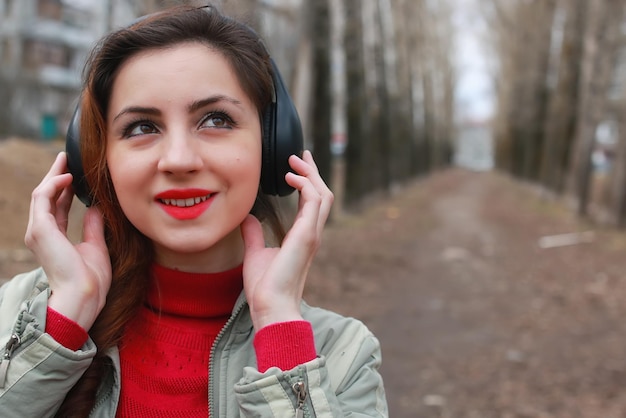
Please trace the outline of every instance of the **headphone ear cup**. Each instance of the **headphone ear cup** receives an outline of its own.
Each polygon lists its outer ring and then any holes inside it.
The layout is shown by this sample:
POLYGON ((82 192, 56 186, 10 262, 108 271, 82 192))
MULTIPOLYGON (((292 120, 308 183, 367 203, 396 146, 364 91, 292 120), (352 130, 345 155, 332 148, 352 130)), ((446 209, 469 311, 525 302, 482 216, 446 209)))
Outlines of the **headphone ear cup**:
POLYGON ((275 143, 274 145, 275 133, 274 129, 275 125, 274 120, 276 115, 275 108, 275 103, 272 103, 265 109, 262 120, 262 157, 261 178, 260 183, 262 192, 269 195, 276 195, 276 174, 274 170, 275 166, 274 157, 275 143))
POLYGON ((80 120, 81 110, 79 104, 74 111, 66 136, 66 149, 68 170, 73 175, 72 186, 75 194, 86 206, 90 206, 92 202, 91 194, 85 178, 80 148, 80 120))
POLYGON ((288 160, 291 155, 301 156, 303 151, 303 135, 301 123, 296 109, 274 61, 270 58, 273 71, 273 79, 275 94, 275 100, 267 109, 263 120, 264 130, 263 146, 264 152, 261 182, 263 193, 281 196, 287 196, 295 190, 285 182, 285 175, 291 170, 288 160))

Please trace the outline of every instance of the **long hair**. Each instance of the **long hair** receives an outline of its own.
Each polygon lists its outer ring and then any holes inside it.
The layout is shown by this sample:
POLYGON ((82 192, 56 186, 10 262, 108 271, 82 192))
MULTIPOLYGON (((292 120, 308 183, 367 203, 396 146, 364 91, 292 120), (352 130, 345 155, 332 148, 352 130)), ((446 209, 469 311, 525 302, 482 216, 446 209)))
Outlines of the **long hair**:
MULTIPOLYGON (((272 100, 272 69, 267 52, 255 33, 243 24, 218 12, 214 7, 199 8, 187 6, 181 6, 151 15, 128 27, 114 32, 103 38, 91 53, 84 71, 84 87, 81 100, 81 156, 86 178, 93 195, 93 202, 102 212, 105 224, 105 237, 112 265, 112 281, 105 305, 89 332, 98 349, 96 356, 88 369, 66 397, 56 416, 63 417, 87 417, 93 407, 97 391, 108 369, 105 352, 119 343, 128 322, 132 319, 143 302, 149 285, 149 269, 154 260, 154 250, 151 242, 131 224, 123 213, 117 199, 106 163, 106 119, 113 83, 121 65, 137 53, 151 49, 162 49, 190 42, 198 42, 223 54, 233 69, 244 91, 255 105, 261 118, 265 109, 272 100)), ((251 212, 267 225, 277 241, 281 242, 285 234, 273 199, 259 192, 251 212)))

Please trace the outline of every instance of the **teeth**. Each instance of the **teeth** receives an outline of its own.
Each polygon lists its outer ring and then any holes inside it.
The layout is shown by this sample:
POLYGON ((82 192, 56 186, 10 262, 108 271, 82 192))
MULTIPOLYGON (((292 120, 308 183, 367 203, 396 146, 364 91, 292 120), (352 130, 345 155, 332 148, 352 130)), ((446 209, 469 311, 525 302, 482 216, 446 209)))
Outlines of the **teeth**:
POLYGON ((211 196, 209 195, 205 196, 193 198, 183 199, 161 199, 161 202, 166 205, 170 205, 180 207, 189 207, 198 204, 207 200, 211 196))

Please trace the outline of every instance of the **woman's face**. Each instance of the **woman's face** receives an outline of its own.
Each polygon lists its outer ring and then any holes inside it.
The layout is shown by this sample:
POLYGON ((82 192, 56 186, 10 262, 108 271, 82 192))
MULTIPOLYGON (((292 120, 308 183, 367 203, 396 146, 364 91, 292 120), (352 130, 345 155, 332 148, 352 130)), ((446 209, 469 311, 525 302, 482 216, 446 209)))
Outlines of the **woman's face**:
POLYGON ((196 271, 215 271, 233 267, 242 261, 243 247, 239 226, 253 205, 259 185, 261 165, 261 130, 257 109, 242 89, 230 64, 219 52, 199 43, 188 43, 166 49, 145 51, 129 59, 120 69, 114 82, 107 117, 107 164, 121 208, 131 223, 154 243, 158 262, 168 267, 196 271))

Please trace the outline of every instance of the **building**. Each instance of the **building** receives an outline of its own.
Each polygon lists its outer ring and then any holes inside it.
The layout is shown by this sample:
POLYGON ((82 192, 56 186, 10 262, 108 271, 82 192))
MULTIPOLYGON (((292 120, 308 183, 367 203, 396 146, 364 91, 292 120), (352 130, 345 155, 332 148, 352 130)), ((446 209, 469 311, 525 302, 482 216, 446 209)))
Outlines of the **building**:
MULTIPOLYGON (((0 136, 16 135, 34 138, 49 139, 64 135, 80 92, 81 74, 87 55, 98 39, 111 28, 126 24, 144 12, 145 2, 127 0, 0 0, 0 136)), ((155 2, 146 2, 150 5, 155 2)))
MULTIPOLYGON (((31 138, 49 139, 64 136, 80 93, 82 70, 88 54, 99 38, 112 29, 126 25, 138 17, 158 10, 173 1, 163 0, 0 0, 0 138, 14 135, 31 138)), ((237 11, 237 15, 253 14, 288 84, 294 91, 294 98, 300 108, 304 108, 309 92, 298 86, 304 82, 295 79, 295 74, 305 73, 300 67, 306 67, 306 52, 299 51, 302 46, 301 32, 298 28, 303 17, 296 11, 301 8, 302 0, 239 0, 233 3, 222 0, 215 2, 227 11, 237 11)))

